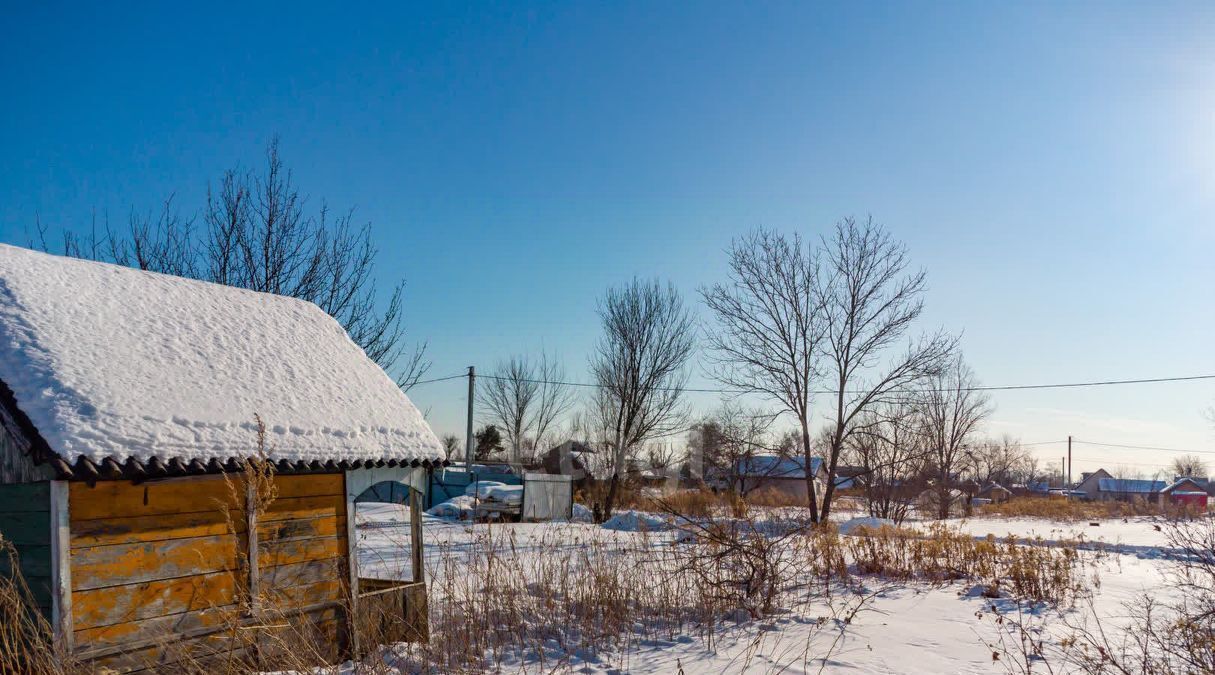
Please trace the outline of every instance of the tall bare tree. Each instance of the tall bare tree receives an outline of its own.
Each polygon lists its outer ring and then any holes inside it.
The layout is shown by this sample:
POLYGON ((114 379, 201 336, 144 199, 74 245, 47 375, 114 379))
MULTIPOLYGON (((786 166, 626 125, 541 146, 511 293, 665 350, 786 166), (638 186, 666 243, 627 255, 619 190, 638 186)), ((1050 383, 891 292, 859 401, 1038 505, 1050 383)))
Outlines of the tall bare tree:
POLYGON ((985 392, 977 390, 977 379, 959 353, 949 361, 944 369, 926 382, 921 389, 918 404, 923 422, 923 430, 930 454, 931 467, 934 477, 935 502, 938 509, 938 517, 943 519, 948 517, 955 474, 971 459, 967 457, 968 446, 980 424, 991 413, 990 398, 985 392))
POLYGON ((482 379, 483 383, 475 393, 486 419, 502 430, 512 463, 520 463, 520 450, 530 423, 531 411, 538 389, 534 366, 530 364, 525 356, 512 356, 508 360, 499 362, 494 371, 482 379))
POLYGON ((512 463, 519 464, 522 460, 522 452, 530 442, 537 449, 556 419, 572 406, 573 398, 568 388, 562 381, 564 372, 559 363, 542 353, 536 361, 525 355, 513 356, 499 363, 493 372, 481 378, 483 382, 477 393, 478 401, 486 412, 485 417, 503 431, 512 463))
MULTIPOLYGON (((700 290, 704 302, 715 317, 715 325, 706 333, 712 377, 731 389, 764 396, 795 418, 801 432, 800 449, 807 467, 811 466, 813 453, 810 426, 813 387, 820 374, 816 361, 825 329, 821 295, 816 292, 819 284, 819 261, 817 252, 797 234, 785 236, 762 228, 732 242, 729 252, 728 281, 700 290)), ((819 512, 813 475, 807 470, 807 491, 812 516, 817 520, 819 512)))
POLYGON ((1196 455, 1191 454, 1177 457, 1172 460, 1170 467, 1175 476, 1184 477, 1192 477, 1205 478, 1208 474, 1208 468, 1206 463, 1203 459, 1196 455))
POLYGON ((864 413, 858 426, 860 430, 853 434, 848 442, 847 455, 850 462, 863 468, 863 473, 859 477, 870 516, 890 519, 900 524, 908 514, 912 499, 919 486, 917 479, 927 455, 918 412, 908 399, 881 405, 864 413))
POLYGON ((571 410, 576 400, 575 393, 565 382, 565 369, 560 360, 542 351, 539 358, 539 363, 536 369, 539 381, 532 427, 532 439, 536 454, 540 454, 546 451, 550 435, 557 432, 559 420, 571 410))
POLYGON ((609 289, 597 307, 604 331, 589 362, 597 386, 591 410, 598 427, 605 430, 610 443, 611 461, 611 479, 603 511, 603 518, 610 518, 628 456, 647 440, 674 432, 684 423, 687 414, 680 404, 687 377, 686 367, 694 350, 694 323, 679 294, 671 284, 634 279, 622 287, 609 289))
MULTIPOLYGON (((267 147, 261 171, 227 171, 216 189, 210 189, 201 213, 201 227, 196 227, 198 218, 183 216, 170 196, 156 215, 132 212, 126 233, 113 233, 107 225, 104 237, 99 237, 95 225, 87 237, 65 232, 63 251, 66 255, 105 260, 138 268, 303 299, 314 303, 336 319, 372 360, 397 377, 397 383, 408 390, 429 369, 424 342, 410 351, 404 343, 403 282, 394 286, 386 301, 375 288, 375 262, 377 254, 368 225, 355 226, 351 212, 334 218, 323 202, 314 212, 307 209, 308 198, 298 191, 291 171, 285 168, 275 138, 267 147)), ((43 235, 40 245, 49 250, 43 235)))
POLYGON ((827 479, 819 520, 829 518, 840 456, 851 435, 859 429, 858 423, 865 411, 905 395, 906 388, 937 372, 956 344, 956 340, 941 333, 909 341, 901 353, 889 354, 902 341, 922 311, 926 283, 924 271, 909 272, 906 248, 870 219, 861 224, 849 217, 838 224, 833 237, 824 240, 823 269, 816 292, 825 317, 824 359, 833 395, 828 418, 830 429, 825 460, 827 479))

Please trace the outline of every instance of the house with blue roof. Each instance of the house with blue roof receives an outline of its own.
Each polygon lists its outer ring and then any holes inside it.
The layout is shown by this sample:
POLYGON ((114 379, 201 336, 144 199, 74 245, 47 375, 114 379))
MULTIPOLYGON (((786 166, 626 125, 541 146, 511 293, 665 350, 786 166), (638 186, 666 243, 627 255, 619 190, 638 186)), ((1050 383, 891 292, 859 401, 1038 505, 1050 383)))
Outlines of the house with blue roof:
MULTIPOLYGON (((805 457, 791 457, 775 455, 757 455, 737 460, 735 467, 739 492, 743 495, 759 490, 774 490, 808 501, 807 466, 805 457)), ((809 474, 812 478, 816 494, 821 498, 825 490, 827 472, 822 458, 812 456, 809 474)))

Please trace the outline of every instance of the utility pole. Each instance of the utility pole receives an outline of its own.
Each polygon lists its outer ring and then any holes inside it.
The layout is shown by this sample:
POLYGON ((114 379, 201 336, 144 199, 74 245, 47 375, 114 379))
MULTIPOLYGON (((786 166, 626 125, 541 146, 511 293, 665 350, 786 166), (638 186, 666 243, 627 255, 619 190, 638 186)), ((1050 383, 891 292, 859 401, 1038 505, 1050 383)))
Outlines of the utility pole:
POLYGON ((468 366, 468 402, 467 419, 466 442, 466 452, 465 461, 467 470, 471 471, 474 458, 474 436, 473 432, 474 422, 475 369, 475 366, 468 366))
POLYGON ((1069 497, 1072 484, 1072 436, 1069 435, 1068 440, 1067 472, 1067 479, 1068 483, 1069 497))

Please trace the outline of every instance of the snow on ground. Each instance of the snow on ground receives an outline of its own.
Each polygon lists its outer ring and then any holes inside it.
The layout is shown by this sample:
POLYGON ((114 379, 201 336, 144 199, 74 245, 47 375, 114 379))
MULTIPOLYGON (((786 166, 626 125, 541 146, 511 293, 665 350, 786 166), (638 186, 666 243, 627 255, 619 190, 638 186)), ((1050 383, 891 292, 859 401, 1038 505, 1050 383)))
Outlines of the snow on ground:
MULTIPOLYGON (((959 673, 1006 672, 1007 663, 992 660, 993 650, 1010 625, 997 626, 992 604, 1008 617, 1017 617, 1037 635, 1048 639, 1062 629, 1062 621, 1079 622, 1090 609, 1082 606, 1064 610, 1020 605, 1010 600, 989 600, 962 583, 940 586, 887 583, 875 578, 867 581, 873 599, 842 631, 830 607, 804 609, 728 626, 710 647, 698 635, 680 635, 671 640, 638 638, 630 648, 619 653, 562 655, 561 670, 592 673, 708 673, 959 673)), ((1099 525, 985 517, 949 522, 977 536, 995 535, 1060 542, 1079 538, 1111 544, 1104 553, 1092 552, 1085 555, 1098 560, 1091 611, 1107 617, 1121 615, 1122 604, 1147 591, 1159 595, 1163 582, 1163 562, 1144 551, 1159 550, 1164 541, 1150 519, 1102 520, 1099 525)), ((551 549, 554 540, 575 548, 590 540, 636 544, 642 536, 651 545, 667 545, 676 535, 651 524, 666 525, 656 514, 627 511, 615 515, 616 528, 574 522, 564 523, 476 524, 427 516, 424 525, 428 581, 443 573, 439 554, 473 550, 492 527, 494 536, 513 536, 516 554, 524 556, 551 549)), ((358 515, 360 564, 385 573, 408 560, 408 552, 399 553, 400 542, 407 541, 407 529, 386 524, 403 514, 396 505, 362 505, 358 515)), ((536 661, 502 663, 503 672, 535 672, 541 669, 536 661)), ((834 603, 846 603, 850 598, 836 597, 834 603)), ((876 523, 858 519, 854 525, 876 523)))
POLYGON ((311 302, 0 245, 0 376, 47 443, 69 463, 84 455, 94 461, 183 457, 204 460, 248 457, 256 448, 255 412, 267 426, 266 448, 273 459, 306 460, 442 459, 441 446, 418 410, 395 383, 349 337, 336 321, 311 302))

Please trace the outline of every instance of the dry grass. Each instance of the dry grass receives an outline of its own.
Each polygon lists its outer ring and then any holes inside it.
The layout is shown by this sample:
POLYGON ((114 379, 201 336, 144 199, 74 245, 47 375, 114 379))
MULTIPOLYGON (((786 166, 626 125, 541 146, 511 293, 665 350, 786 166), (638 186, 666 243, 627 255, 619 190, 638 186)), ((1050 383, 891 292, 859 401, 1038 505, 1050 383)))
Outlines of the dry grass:
POLYGON ((963 580, 984 584, 988 595, 995 597, 1007 594, 1018 599, 1054 603, 1068 603, 1084 596, 1095 580, 1086 577, 1079 552, 1071 546, 1047 546, 1042 540, 1026 545, 1011 537, 1003 540, 990 536, 980 539, 938 523, 930 525, 926 531, 884 527, 860 536, 840 537, 829 531, 820 532, 819 537, 829 542, 834 535, 838 540, 822 547, 850 563, 855 573, 881 576, 888 579, 920 580, 935 583, 963 580))
POLYGON ((53 673, 58 671, 63 660, 58 658, 52 646, 52 629, 46 618, 40 613, 32 609, 35 605, 34 598, 20 571, 17 552, 11 542, 0 538, 0 567, 7 567, 10 573, 0 572, 0 673, 44 672, 53 673))
POLYGON ((1063 521, 1089 520, 1161 515, 1165 512, 1156 503, 1140 500, 1128 502, 1114 501, 1087 501, 1040 497, 1019 497, 1006 502, 979 506, 976 512, 982 515, 1039 518, 1063 521))

